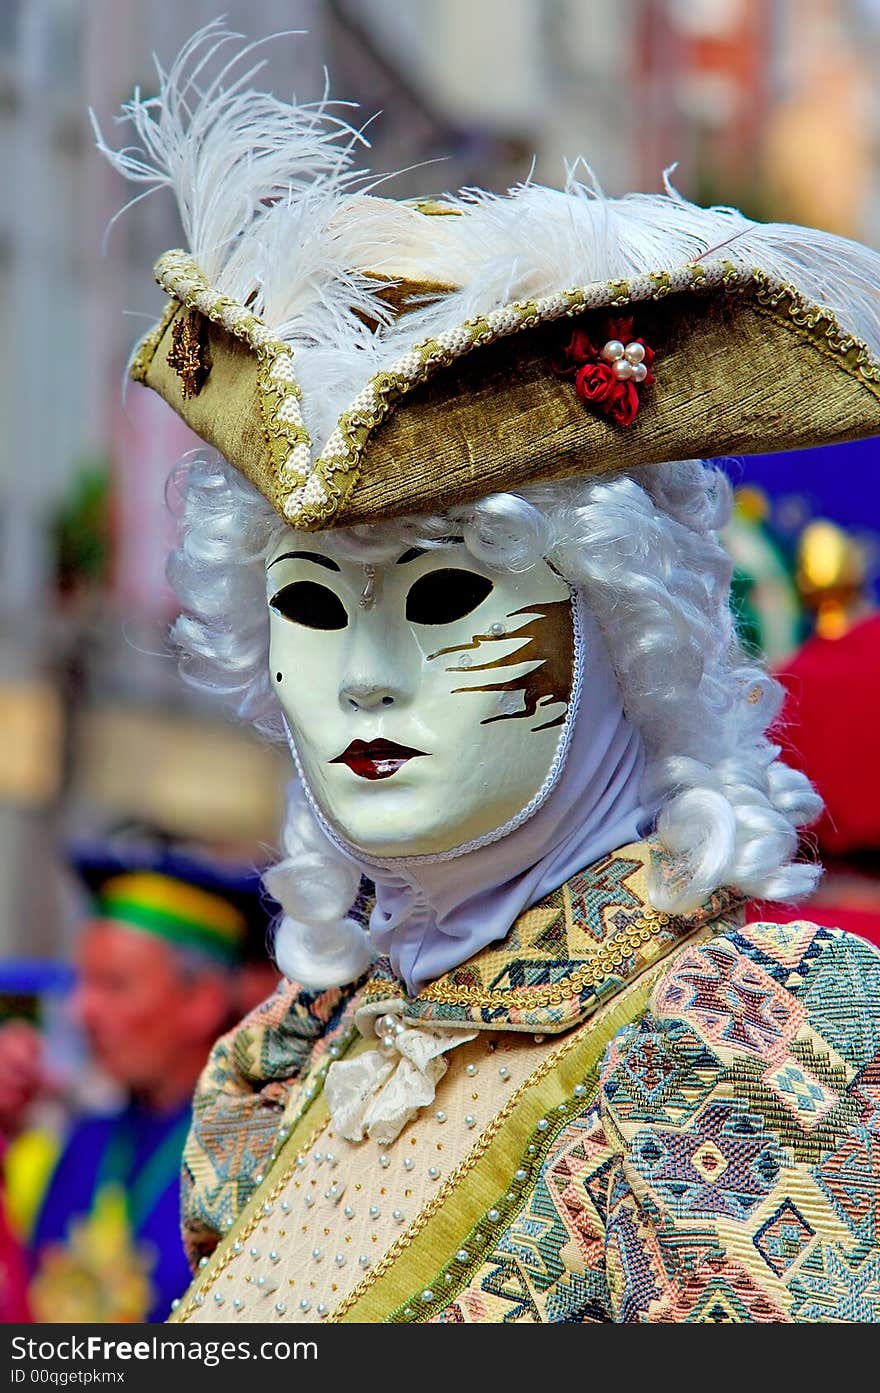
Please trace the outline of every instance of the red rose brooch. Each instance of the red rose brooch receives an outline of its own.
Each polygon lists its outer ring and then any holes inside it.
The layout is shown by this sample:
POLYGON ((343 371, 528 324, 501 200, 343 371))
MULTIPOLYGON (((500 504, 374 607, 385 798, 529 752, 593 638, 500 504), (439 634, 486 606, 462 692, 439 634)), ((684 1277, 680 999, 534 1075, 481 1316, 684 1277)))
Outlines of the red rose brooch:
POLYGON ((553 364, 555 371, 564 376, 573 376, 575 389, 581 400, 621 426, 630 426, 637 416, 640 404, 639 387, 656 381, 650 369, 656 354, 640 337, 633 337, 633 317, 609 318, 607 326, 608 339, 599 347, 584 329, 575 329, 562 352, 562 360, 553 364))

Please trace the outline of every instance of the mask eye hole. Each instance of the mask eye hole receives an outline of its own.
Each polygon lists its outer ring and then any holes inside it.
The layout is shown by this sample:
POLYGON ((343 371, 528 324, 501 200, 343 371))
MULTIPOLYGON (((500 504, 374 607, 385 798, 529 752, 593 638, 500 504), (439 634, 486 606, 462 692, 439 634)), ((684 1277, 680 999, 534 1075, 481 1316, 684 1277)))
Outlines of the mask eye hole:
POLYGON ((330 588, 311 581, 297 581, 286 585, 270 599, 271 610, 284 619, 311 629, 322 630, 336 630, 345 628, 348 623, 348 615, 339 597, 330 588))
POLYGON ((428 572, 417 580, 408 592, 406 606, 406 618, 412 622, 427 625, 447 624, 463 618, 477 608, 493 590, 492 582, 479 574, 459 568, 445 568, 428 572))

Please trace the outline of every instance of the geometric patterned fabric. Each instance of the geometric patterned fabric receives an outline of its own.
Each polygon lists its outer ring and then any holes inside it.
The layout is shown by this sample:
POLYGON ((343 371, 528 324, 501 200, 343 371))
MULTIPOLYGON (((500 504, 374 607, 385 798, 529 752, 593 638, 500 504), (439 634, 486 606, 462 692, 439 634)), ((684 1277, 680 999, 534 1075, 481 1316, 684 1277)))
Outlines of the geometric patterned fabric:
POLYGON ((802 923, 795 925, 757 924, 677 953, 652 992, 647 1012, 616 1035, 605 1054, 597 1092, 580 1116, 560 1130, 530 1198, 456 1297, 432 1317, 436 1320, 671 1322, 878 1322, 880 1313, 880 957, 869 944, 837 932, 802 923))
MULTIPOLYGON (((519 1131, 515 1112, 503 1138, 475 1137, 474 1158, 504 1144, 496 1191, 486 1181, 487 1158, 464 1167, 420 1239, 416 1230, 402 1237, 386 1270, 365 1279, 344 1319, 456 1322, 880 1322, 880 953, 860 939, 810 923, 736 925, 729 896, 634 943, 633 923, 651 923, 646 872, 656 851, 642 844, 624 848, 526 913, 507 939, 429 988, 430 1009, 443 1000, 444 1019, 468 1020, 488 1030, 523 1030, 523 1011, 544 1010, 543 1031, 560 1033, 559 1063, 531 1089, 542 1101, 519 1131), (536 979, 567 981, 560 1000, 523 1004, 536 979), (579 967, 545 969, 550 947, 569 952, 576 925, 579 967), (595 1042, 595 1064, 573 1084, 564 1064, 595 1042), (609 961, 608 942, 623 932, 631 956, 609 961), (577 974, 591 989, 573 1014, 577 974), (543 1103, 558 1084, 566 1101, 548 1110, 543 1103), (460 1229, 479 1199, 479 1211, 468 1234, 460 1229)), ((307 994, 288 984, 217 1047, 196 1095, 194 1128, 184 1157, 184 1229, 193 1261, 211 1252, 273 1167, 279 1118, 301 1072, 319 1078, 322 1061, 343 1052, 358 1005, 397 992, 408 1016, 422 1017, 426 998, 407 999, 384 963, 359 985, 307 994)))

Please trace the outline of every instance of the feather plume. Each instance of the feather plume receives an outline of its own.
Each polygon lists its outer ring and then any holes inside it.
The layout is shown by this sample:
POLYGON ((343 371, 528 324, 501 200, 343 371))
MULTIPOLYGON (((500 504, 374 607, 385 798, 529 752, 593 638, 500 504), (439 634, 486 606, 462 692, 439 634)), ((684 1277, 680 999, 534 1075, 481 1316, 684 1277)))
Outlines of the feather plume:
POLYGON ((880 357, 880 254, 860 244, 816 229, 751 221, 731 207, 702 208, 686 201, 665 178, 665 193, 606 198, 582 160, 569 167, 564 189, 547 188, 529 180, 502 195, 467 188, 447 200, 460 216, 425 218, 410 206, 375 196, 379 181, 353 165, 356 148, 368 145, 363 133, 332 112, 327 94, 317 103, 298 104, 250 89, 262 63, 250 63, 258 44, 229 49, 242 38, 213 22, 192 38, 166 73, 159 67, 160 93, 147 101, 136 92, 119 119, 133 126, 141 145, 113 152, 95 123, 99 147, 123 176, 152 190, 166 186, 176 198, 190 251, 216 289, 252 307, 296 352, 306 422, 318 450, 340 416, 373 373, 390 366, 414 344, 517 299, 602 280, 632 276, 721 254, 740 267, 758 267, 833 311, 843 329, 864 341, 880 357), (390 316, 380 291, 404 269, 407 277, 455 284, 459 289, 397 320, 390 316))

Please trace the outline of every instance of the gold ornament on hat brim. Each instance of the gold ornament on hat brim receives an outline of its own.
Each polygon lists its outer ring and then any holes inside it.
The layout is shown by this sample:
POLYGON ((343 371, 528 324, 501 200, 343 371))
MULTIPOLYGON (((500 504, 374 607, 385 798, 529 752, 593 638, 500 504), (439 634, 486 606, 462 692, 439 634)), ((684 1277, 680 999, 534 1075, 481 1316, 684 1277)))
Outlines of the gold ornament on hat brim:
MULTIPOLYGON (((570 475, 591 476, 675 459, 747 454, 821 445, 880 433, 880 365, 862 341, 842 331, 833 313, 760 270, 739 267, 721 258, 624 280, 604 281, 512 303, 407 349, 396 363, 372 377, 338 421, 316 459, 304 420, 293 350, 246 306, 213 290, 189 254, 172 250, 157 262, 156 278, 172 297, 164 317, 136 354, 131 376, 157 391, 207 443, 217 448, 268 500, 291 527, 312 531, 431 511, 570 475), (646 393, 637 420, 625 431, 589 409, 552 366, 566 335, 565 321, 592 323, 598 313, 632 311, 637 334, 656 349, 655 384, 646 393), (194 313, 202 317, 200 341, 209 369, 195 394, 185 395, 174 362, 175 324, 194 313)), ((442 294, 449 288, 398 282, 394 307, 405 309, 406 298, 442 294)))

